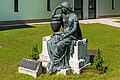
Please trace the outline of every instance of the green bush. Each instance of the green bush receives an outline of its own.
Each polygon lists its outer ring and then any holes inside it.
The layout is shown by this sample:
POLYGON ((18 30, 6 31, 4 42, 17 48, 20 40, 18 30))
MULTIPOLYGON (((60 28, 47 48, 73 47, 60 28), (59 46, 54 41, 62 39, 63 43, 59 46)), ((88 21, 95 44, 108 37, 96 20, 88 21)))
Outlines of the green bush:
POLYGON ((103 66, 103 58, 101 57, 100 50, 98 49, 93 60, 93 67, 99 70, 101 70, 103 66))
POLYGON ((30 54, 30 58, 36 60, 39 58, 39 54, 38 47, 37 45, 34 45, 32 49, 32 54, 30 54))
POLYGON ((98 70, 101 72, 99 73, 105 73, 108 68, 109 67, 104 67, 103 64, 103 58, 101 57, 101 53, 99 49, 98 49, 96 54, 95 55, 95 56, 93 60, 93 67, 98 70))

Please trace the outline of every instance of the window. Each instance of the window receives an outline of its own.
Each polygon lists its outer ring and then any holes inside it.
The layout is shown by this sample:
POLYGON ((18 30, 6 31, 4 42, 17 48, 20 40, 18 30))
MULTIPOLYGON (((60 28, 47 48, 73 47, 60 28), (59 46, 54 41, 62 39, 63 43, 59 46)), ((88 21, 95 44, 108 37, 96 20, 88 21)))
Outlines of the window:
POLYGON ((50 0, 47 0, 47 11, 51 11, 50 8, 50 0))
POLYGON ((18 0, 14 0, 14 12, 19 12, 18 7, 18 0))
POLYGON ((115 8, 115 0, 112 0, 112 10, 116 9, 115 8))

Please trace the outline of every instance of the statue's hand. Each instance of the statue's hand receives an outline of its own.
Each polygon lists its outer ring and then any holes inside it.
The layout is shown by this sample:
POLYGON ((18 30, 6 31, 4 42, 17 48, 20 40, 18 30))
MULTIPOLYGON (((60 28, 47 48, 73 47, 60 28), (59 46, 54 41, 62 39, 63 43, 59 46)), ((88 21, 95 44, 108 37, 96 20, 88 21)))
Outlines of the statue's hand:
POLYGON ((54 9, 54 11, 52 13, 52 18, 55 17, 57 9, 62 9, 63 6, 59 5, 54 9))
POLYGON ((62 32, 56 32, 53 34, 57 35, 62 34, 62 32))
POLYGON ((62 40, 66 38, 63 37, 59 40, 62 40))
POLYGON ((55 8, 58 9, 62 9, 63 6, 59 5, 55 8))
POLYGON ((64 34, 63 34, 61 39, 60 40, 60 41, 66 38, 64 34))

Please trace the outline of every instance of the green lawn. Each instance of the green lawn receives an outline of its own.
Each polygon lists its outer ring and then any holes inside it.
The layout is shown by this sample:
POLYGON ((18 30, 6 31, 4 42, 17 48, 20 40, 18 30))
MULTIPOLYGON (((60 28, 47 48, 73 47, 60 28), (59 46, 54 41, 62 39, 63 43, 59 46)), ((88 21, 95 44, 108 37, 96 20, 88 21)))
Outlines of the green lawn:
POLYGON ((120 18, 114 18, 119 20, 120 20, 120 18))
POLYGON ((116 21, 114 22, 119 22, 120 24, 120 18, 111 18, 116 21))
POLYGON ((42 37, 47 36, 52 34, 52 32, 50 26, 47 24, 43 25, 34 25, 28 26, 10 27, 0 27, 0 80, 120 80, 120 28, 112 27, 104 25, 98 24, 91 24, 81 25, 81 29, 84 37, 87 38, 88 38, 89 42, 88 45, 88 49, 97 50, 99 47, 102 52, 102 56, 104 60, 104 66, 107 66, 108 68, 107 72, 104 74, 97 74, 95 73, 90 69, 87 70, 89 71, 80 75, 66 75, 68 76, 61 75, 57 75, 41 74, 38 78, 34 79, 34 78, 28 75, 18 73, 18 66, 19 66, 22 59, 23 58, 28 58, 32 51, 32 47, 34 44, 38 44, 39 51, 41 54, 42 46, 42 37))
POLYGON ((120 21, 115 21, 118 22, 120 23, 120 21))

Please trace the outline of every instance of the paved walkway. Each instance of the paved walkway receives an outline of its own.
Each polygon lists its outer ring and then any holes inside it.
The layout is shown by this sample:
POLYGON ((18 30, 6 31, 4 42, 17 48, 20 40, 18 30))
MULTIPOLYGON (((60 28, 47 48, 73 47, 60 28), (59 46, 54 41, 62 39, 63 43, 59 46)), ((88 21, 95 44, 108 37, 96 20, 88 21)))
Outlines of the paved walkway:
MULTIPOLYGON (((120 21, 120 16, 119 18, 118 16, 119 19, 115 18, 116 19, 112 18, 107 18, 93 19, 83 20, 79 20, 79 22, 85 24, 89 24, 98 23, 107 25, 111 26, 118 27, 120 28, 120 23, 114 21, 120 21)), ((39 23, 26 23, 26 25, 39 24, 49 24, 51 22, 43 22, 39 23)), ((3 26, 18 26, 23 24, 14 24, 12 25, 0 25, 3 26)), ((25 25, 24 23, 23 25, 25 25)))
POLYGON ((40 24, 50 24, 50 22, 41 22, 37 23, 29 23, 21 24, 17 24, 5 25, 0 25, 0 27, 5 27, 12 26, 16 26, 27 25, 40 24))
MULTIPOLYGON (((102 19, 93 19, 85 20, 81 20, 78 22, 85 24, 89 24, 98 23, 107 25, 111 26, 118 27, 120 28, 120 23, 114 21, 118 21, 118 19, 105 18, 100 18, 102 19)), ((120 20, 119 19, 119 21, 120 21, 120 20)))

